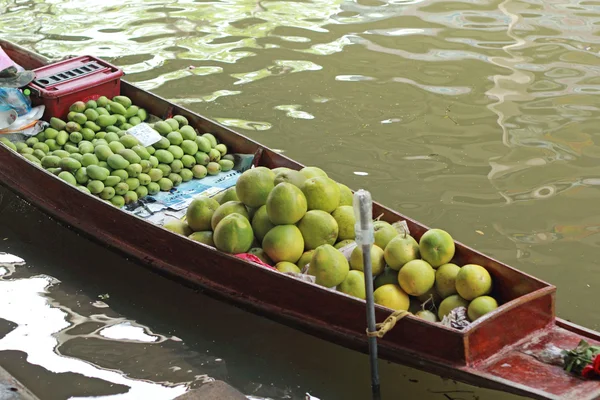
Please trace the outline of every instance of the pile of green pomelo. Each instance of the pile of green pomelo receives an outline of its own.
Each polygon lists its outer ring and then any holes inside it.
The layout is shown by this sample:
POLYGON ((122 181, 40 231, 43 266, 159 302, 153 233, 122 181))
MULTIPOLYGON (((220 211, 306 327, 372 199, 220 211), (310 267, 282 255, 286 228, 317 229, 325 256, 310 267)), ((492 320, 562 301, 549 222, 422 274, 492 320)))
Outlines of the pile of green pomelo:
MULTIPOLYGON (((284 273, 306 273, 315 277, 318 284, 362 299, 366 297, 362 251, 360 247, 355 247, 347 258, 340 249, 355 244, 355 221, 352 192, 348 187, 333 180, 322 170, 316 167, 305 167, 299 171, 286 168, 257 167, 245 171, 234 186, 213 197, 197 196, 186 210, 185 220, 173 219, 164 224, 165 228, 230 254, 249 253, 284 273)), ((496 300, 490 296, 493 281, 487 270, 480 265, 470 264, 461 267, 449 262, 454 258, 455 248, 453 238, 443 230, 431 229, 424 233, 418 242, 395 224, 377 220, 374 223, 374 244, 371 249, 372 271, 374 278, 374 298, 376 303, 397 310, 417 309, 416 315, 433 322, 440 320, 457 307, 465 307, 470 321, 474 320, 498 307, 496 300)))
POLYGON ((179 115, 148 125, 163 137, 158 142, 145 148, 134 136, 127 134, 127 130, 147 120, 148 116, 144 109, 132 104, 127 96, 116 96, 111 100, 104 96, 86 103, 80 101, 71 105, 67 122, 55 117, 50 118, 50 127, 23 142, 12 143, 6 139, 0 140, 31 162, 37 164, 67 182, 88 193, 94 194, 118 207, 134 202, 143 197, 156 194, 160 191, 168 191, 184 182, 231 170, 234 165, 233 156, 227 153, 226 145, 218 143, 214 135, 207 133, 201 135, 190 125, 185 117, 179 115))

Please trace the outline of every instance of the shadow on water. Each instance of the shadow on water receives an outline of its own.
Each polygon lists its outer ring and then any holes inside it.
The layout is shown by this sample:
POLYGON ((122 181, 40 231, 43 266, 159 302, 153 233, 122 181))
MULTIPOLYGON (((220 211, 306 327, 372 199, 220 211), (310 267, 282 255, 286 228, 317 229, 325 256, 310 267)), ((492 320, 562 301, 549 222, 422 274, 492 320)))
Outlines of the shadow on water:
MULTIPOLYGON (((0 187, 0 250, 25 258, 25 265, 1 269, 0 290, 0 360, 5 367, 44 399, 84 398, 169 399, 212 378, 224 380, 249 395, 278 399, 304 399, 306 393, 325 399, 369 399, 369 372, 367 356, 307 335, 213 299, 199 292, 162 277, 86 239, 58 224, 0 187)), ((435 399, 503 399, 511 397, 500 393, 471 387, 398 365, 380 362, 383 395, 390 399, 408 395, 412 398, 435 399)))

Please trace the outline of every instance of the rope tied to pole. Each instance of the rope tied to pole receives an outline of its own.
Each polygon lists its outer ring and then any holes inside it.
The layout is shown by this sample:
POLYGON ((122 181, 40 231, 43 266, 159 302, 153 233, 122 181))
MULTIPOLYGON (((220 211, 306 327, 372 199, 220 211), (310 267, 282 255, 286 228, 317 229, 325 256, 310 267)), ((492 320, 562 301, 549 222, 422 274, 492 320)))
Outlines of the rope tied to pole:
POLYGON ((382 338, 389 331, 394 328, 397 322, 403 318, 411 313, 407 311, 403 310, 396 310, 391 314, 381 323, 376 324, 377 331, 369 331, 368 327, 366 331, 368 337, 375 337, 382 338))

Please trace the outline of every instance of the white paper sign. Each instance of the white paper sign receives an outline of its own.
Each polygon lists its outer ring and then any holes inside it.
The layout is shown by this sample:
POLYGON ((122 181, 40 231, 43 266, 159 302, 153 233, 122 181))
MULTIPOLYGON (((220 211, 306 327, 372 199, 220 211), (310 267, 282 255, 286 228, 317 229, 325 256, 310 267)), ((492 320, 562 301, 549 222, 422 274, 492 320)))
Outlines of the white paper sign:
POLYGON ((142 146, 146 147, 152 145, 157 142, 161 139, 161 135, 147 124, 145 123, 141 123, 127 130, 126 133, 131 135, 138 139, 142 146))

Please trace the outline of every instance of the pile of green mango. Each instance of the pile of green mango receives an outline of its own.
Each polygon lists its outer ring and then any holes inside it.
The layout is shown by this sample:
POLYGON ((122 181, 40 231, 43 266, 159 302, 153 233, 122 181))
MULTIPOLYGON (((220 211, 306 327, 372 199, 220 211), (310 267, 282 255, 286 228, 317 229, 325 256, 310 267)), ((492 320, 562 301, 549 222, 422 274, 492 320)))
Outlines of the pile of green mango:
POLYGON ((72 104, 67 115, 68 123, 54 116, 50 120, 50 127, 23 142, 13 143, 6 139, 0 140, 32 163, 37 164, 83 191, 96 195, 118 207, 134 202, 148 195, 153 195, 161 191, 168 191, 184 182, 231 170, 234 165, 233 156, 227 153, 227 146, 220 144, 212 133, 199 134, 188 122, 184 116, 178 115, 149 125, 163 137, 154 145, 145 147, 133 136, 125 131, 149 119, 146 110, 137 106, 126 96, 116 96, 111 100, 103 96, 86 103, 79 101, 72 104))

